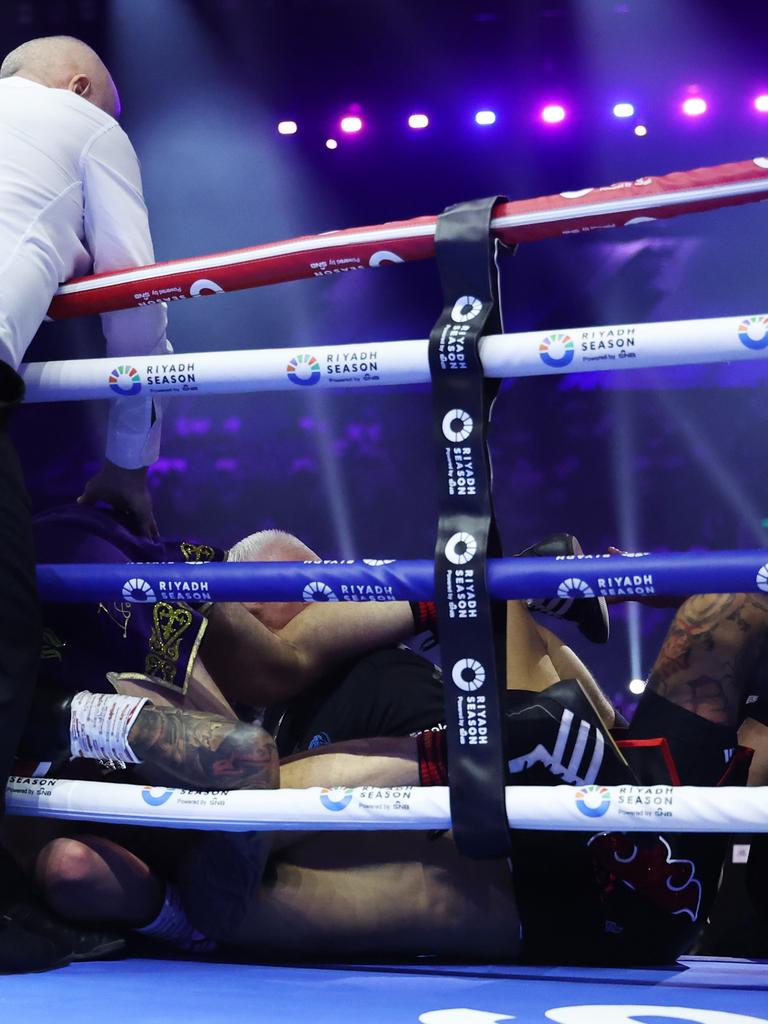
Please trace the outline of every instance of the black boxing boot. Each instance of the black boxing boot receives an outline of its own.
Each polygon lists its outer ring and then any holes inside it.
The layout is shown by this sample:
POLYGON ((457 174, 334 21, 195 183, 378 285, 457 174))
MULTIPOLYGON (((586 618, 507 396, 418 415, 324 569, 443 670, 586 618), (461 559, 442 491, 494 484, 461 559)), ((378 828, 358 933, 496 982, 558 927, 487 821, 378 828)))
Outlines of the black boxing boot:
POLYGON ((552 785, 565 784, 577 786, 635 784, 636 778, 577 679, 558 682, 540 692, 521 690, 507 690, 504 718, 507 741, 508 765, 508 782, 513 785, 552 785))
MULTIPOLYGON (((599 595, 585 598, 564 598, 538 599, 529 601, 528 606, 531 611, 550 615, 575 623, 585 638, 595 643, 606 643, 609 637, 609 615, 605 599, 599 595)), ((577 539, 570 534, 559 533, 551 535, 534 545, 520 552, 517 557, 550 557, 582 555, 583 551, 577 539)))

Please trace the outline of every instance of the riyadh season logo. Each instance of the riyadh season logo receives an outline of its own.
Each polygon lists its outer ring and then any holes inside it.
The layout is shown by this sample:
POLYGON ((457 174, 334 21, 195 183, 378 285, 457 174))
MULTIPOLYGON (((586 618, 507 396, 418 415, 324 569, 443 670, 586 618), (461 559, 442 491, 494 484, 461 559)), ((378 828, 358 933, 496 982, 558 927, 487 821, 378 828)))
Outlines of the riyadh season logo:
POLYGON ((112 370, 108 377, 108 382, 110 389, 115 393, 122 396, 131 396, 139 393, 141 389, 141 381, 139 373, 133 366, 127 365, 119 365, 112 370))
POLYGON ((591 598, 595 596, 594 592, 587 582, 579 578, 572 577, 564 580, 558 587, 557 592, 557 596, 562 599, 568 599, 591 598))
POLYGON ((144 786, 142 792, 142 798, 145 803, 152 807, 160 807, 170 799, 175 790, 161 787, 154 787, 144 786))
POLYGON ((369 266, 373 268, 389 264, 403 263, 405 261, 402 258, 393 252, 386 250, 381 250, 376 252, 370 257, 369 266))
POLYGON ((760 568, 756 576, 756 585, 760 591, 768 593, 768 563, 760 568))
POLYGON ((590 785, 578 790, 575 794, 577 809, 585 816, 594 818, 603 816, 609 809, 611 800, 609 790, 605 786, 590 785))
POLYGON ((374 567, 382 566, 392 564, 397 560, 391 559, 363 559, 363 564, 374 567))
POLYGON ((465 295, 456 300, 451 311, 451 319, 456 323, 464 323, 473 320, 478 316, 482 309, 482 302, 474 296, 465 295))
POLYGON ((334 787, 321 789, 320 802, 328 810, 336 812, 344 810, 352 800, 353 792, 351 788, 347 787, 334 787))
POLYGON ((332 588, 323 582, 319 581, 313 581, 306 585, 302 592, 302 600, 305 602, 334 602, 339 600, 332 588))
POLYGON ((739 324, 738 335, 740 342, 747 348, 753 351, 761 351, 768 347, 768 316, 752 316, 746 318, 739 324))
POLYGON ((312 386, 319 382, 321 374, 319 362, 313 355, 304 353, 292 358, 287 365, 286 371, 289 381, 300 386, 312 386))
POLYGON ((152 603, 156 601, 156 596, 151 586, 144 580, 140 578, 131 578, 125 582, 122 588, 122 596, 125 601, 138 604, 145 603, 152 603))
POLYGON ((474 424, 472 418, 466 411, 459 409, 451 409, 444 417, 442 421, 442 427, 443 433, 447 440, 456 443, 462 443, 468 439, 473 429, 474 424))
POLYGON ((539 345, 539 354, 542 361, 546 366, 561 368, 570 364, 574 357, 574 341, 566 334, 559 333, 547 336, 539 345))
POLYGON ((197 297, 221 293, 225 290, 215 282, 209 279, 197 279, 190 287, 189 291, 190 297, 197 297))
POLYGON ((477 543, 475 539, 471 534, 464 532, 457 532, 448 541, 445 547, 445 557, 452 563, 456 565, 462 565, 468 563, 473 558, 477 551, 477 543))
POLYGON ((472 692, 478 690, 484 683, 486 676, 484 666, 475 659, 461 659, 454 664, 452 671, 452 679, 457 688, 466 692, 472 692))

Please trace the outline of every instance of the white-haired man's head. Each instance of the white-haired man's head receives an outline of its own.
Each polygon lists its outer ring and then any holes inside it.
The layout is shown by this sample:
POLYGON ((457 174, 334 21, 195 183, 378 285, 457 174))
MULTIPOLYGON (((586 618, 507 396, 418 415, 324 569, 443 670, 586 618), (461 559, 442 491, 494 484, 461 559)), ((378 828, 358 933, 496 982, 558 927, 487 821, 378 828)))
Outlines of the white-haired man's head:
POLYGON ((0 66, 0 79, 18 76, 48 87, 73 91, 98 107, 113 117, 119 117, 120 103, 116 88, 108 70, 99 56, 92 48, 80 40, 70 36, 49 36, 29 40, 7 54, 0 66))
MULTIPOLYGON (((295 536, 277 529, 270 529, 252 534, 237 542, 228 552, 227 561, 232 562, 267 561, 319 561, 319 556, 295 536)), ((271 630, 280 630, 307 606, 300 602, 242 602, 247 610, 271 630)))

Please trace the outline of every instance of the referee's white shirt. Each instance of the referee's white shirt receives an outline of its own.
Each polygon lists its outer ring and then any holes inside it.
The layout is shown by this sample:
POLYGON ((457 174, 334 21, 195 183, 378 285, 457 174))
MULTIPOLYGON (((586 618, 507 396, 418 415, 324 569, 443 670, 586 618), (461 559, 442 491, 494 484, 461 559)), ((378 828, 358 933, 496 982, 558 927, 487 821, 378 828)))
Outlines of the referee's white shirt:
MULTIPOLYGON (((0 80, 0 358, 17 369, 59 286, 70 277, 153 263, 154 255, 136 154, 126 134, 112 117, 71 91, 49 88, 16 76, 0 80)), ((106 456, 125 469, 148 465, 157 458, 160 438, 160 403, 142 397, 114 399, 110 412, 106 456)), ((167 318, 163 304, 101 315, 109 355, 116 358, 171 352, 165 333, 167 318)))

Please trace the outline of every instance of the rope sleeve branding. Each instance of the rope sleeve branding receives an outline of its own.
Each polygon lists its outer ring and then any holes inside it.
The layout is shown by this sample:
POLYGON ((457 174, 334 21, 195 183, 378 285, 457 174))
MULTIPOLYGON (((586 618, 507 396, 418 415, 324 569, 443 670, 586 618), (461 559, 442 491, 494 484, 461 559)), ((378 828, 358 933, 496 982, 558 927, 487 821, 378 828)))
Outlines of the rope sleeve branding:
POLYGON ((499 381, 485 381, 477 345, 483 332, 501 330, 495 260, 496 244, 490 237, 491 214, 498 197, 451 207, 437 220, 436 253, 446 305, 430 336, 429 352, 439 493, 439 519, 435 558, 435 594, 444 673, 452 819, 456 844, 463 853, 478 857, 507 856, 509 841, 504 800, 504 744, 501 719, 501 693, 504 683, 504 607, 491 609, 486 576, 486 557, 501 554, 491 500, 491 469, 486 440, 488 422, 499 381))

